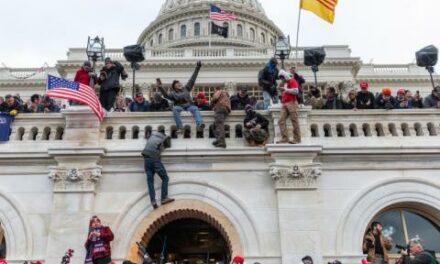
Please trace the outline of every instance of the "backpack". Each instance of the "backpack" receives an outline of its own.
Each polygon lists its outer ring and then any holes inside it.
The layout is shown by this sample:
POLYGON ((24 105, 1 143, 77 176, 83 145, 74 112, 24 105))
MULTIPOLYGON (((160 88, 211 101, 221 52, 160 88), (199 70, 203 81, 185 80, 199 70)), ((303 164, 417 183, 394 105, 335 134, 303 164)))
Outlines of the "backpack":
POLYGON ((264 76, 264 68, 262 69, 258 72, 258 83, 260 87, 263 87, 264 83, 263 74, 264 76))

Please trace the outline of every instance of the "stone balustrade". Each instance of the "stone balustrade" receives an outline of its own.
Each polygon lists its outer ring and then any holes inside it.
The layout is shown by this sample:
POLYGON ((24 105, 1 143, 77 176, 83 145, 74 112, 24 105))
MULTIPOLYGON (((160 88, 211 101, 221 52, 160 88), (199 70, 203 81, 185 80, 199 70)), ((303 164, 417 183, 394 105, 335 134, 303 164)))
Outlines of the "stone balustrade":
MULTIPOLYGON (((146 49, 145 54, 146 60, 151 59, 169 58, 184 59, 210 58, 225 57, 232 59, 236 58, 239 59, 246 57, 251 58, 268 58, 272 56, 274 52, 272 48, 221 48, 213 47, 211 48, 188 48, 166 49, 161 48, 159 49, 146 49)), ((351 58, 351 50, 346 46, 323 46, 327 54, 327 58, 351 58)), ((85 49, 81 48, 71 48, 68 53, 68 61, 82 61, 87 59, 85 49)), ((119 60, 125 60, 121 49, 106 49, 106 56, 119 60)), ((304 55, 304 47, 298 48, 298 59, 302 60, 304 55)), ((295 59, 297 55, 295 49, 292 49, 290 58, 295 59)))
MULTIPOLYGON (((434 140, 440 142, 440 113, 433 109, 395 110, 391 111, 379 110, 365 110, 353 111, 349 110, 319 111, 303 107, 300 112, 301 131, 304 144, 328 146, 353 144, 360 145, 373 145, 382 144, 399 146, 403 144, 419 144, 423 141, 428 145, 434 140)), ((182 118, 184 125, 184 132, 177 134, 172 112, 146 113, 108 113, 104 121, 96 127, 96 144, 117 149, 140 149, 153 131, 163 130, 173 138, 172 143, 173 148, 180 149, 207 149, 212 148, 211 143, 214 137, 213 130, 214 112, 202 112, 206 126, 204 131, 197 131, 192 116, 188 113, 183 113, 182 118)), ((82 124, 80 115, 75 119, 70 118, 68 109, 62 114, 22 114, 18 116, 13 124, 9 143, 0 145, 0 149, 14 143, 38 142, 46 144, 59 142, 74 143, 76 137, 70 133, 69 139, 64 138, 65 134, 76 129, 77 137, 82 138, 81 131, 78 124, 82 124)), ((233 111, 227 119, 226 126, 227 143, 230 148, 245 148, 246 144, 243 135, 243 121, 246 114, 242 111, 233 111)), ((277 124, 280 116, 279 106, 274 106, 269 110, 260 112, 270 120, 270 137, 267 143, 272 143, 280 139, 280 131, 277 124)), ((91 133, 88 129, 85 133, 91 133)))

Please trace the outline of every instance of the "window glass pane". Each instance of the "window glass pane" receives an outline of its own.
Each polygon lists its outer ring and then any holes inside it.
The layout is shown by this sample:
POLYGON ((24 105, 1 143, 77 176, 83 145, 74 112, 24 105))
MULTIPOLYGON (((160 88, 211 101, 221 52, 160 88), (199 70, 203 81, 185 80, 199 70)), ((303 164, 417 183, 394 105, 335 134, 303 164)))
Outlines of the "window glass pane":
MULTIPOLYGON (((383 228, 382 233, 386 236, 387 236, 391 237, 393 245, 397 244, 402 245, 402 246, 406 244, 400 211, 401 210, 393 210, 385 213, 376 218, 374 221, 377 221, 381 223, 383 228)), ((394 252, 397 250, 393 247, 390 251, 394 252)))
POLYGON ((404 214, 408 230, 408 234, 410 239, 418 236, 422 239, 422 243, 426 249, 430 249, 439 252, 440 250, 440 229, 437 225, 426 218, 418 214, 408 211, 404 211, 404 214))

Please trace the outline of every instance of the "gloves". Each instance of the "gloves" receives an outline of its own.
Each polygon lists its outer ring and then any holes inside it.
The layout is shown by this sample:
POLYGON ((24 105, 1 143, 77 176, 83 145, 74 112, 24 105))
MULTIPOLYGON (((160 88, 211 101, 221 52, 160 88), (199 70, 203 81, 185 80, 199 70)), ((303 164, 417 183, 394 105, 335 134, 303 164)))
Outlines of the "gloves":
POLYGON ((200 60, 198 61, 196 66, 198 67, 196 68, 201 68, 202 66, 202 62, 200 60))

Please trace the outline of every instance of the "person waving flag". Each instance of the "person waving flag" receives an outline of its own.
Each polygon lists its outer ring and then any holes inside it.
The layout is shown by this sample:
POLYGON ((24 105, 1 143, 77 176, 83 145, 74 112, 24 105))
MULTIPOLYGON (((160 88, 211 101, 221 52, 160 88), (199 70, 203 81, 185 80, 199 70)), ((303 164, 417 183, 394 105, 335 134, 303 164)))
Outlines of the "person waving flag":
POLYGON ((104 112, 100 102, 94 91, 90 86, 75 82, 70 81, 50 75, 48 75, 47 88, 46 96, 50 97, 55 98, 65 99, 81 103, 89 106, 98 118, 101 123, 104 118, 104 112))

